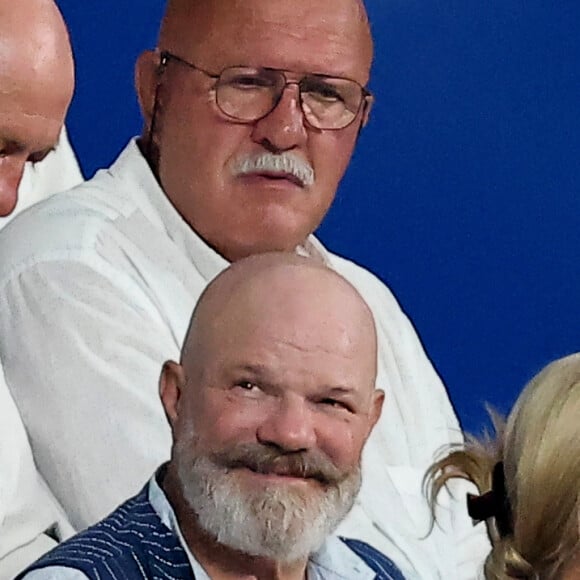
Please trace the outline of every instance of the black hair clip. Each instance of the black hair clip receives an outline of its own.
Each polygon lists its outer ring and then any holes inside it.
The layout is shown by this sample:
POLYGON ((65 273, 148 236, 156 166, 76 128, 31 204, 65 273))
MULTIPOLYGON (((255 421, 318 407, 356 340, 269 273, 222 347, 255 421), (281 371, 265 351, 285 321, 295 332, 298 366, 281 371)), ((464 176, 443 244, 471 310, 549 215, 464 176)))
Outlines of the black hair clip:
POLYGON ((470 494, 467 495, 467 501, 468 513, 475 522, 484 521, 491 518, 495 519, 497 529, 500 536, 505 537, 513 534, 513 525, 511 504, 507 495, 503 462, 500 461, 495 464, 492 476, 492 489, 483 495, 477 496, 470 494))

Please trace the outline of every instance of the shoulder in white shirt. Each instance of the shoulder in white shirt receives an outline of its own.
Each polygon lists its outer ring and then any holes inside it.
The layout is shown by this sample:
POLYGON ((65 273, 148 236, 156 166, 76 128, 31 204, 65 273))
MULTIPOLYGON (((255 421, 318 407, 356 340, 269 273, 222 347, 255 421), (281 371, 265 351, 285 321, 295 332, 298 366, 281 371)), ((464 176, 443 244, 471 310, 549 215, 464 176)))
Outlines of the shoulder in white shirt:
MULTIPOLYGON (((78 529, 97 521, 138 490, 139 485, 169 455, 170 434, 158 397, 158 378, 163 361, 178 358, 193 307, 207 283, 228 264, 192 231, 163 194, 135 142, 131 142, 114 165, 82 186, 37 205, 0 236, 0 291, 8 300, 9 308, 0 310, 0 352, 7 377, 32 439, 39 468, 78 529), (46 415, 54 421, 47 426, 46 415)), ((383 414, 365 449, 363 460, 363 488, 355 508, 339 530, 343 535, 363 539, 391 556, 408 578, 474 579, 488 547, 483 529, 473 527, 466 513, 463 490, 446 506, 438 526, 431 527, 426 501, 421 492, 421 481, 437 450, 461 439, 460 428, 445 390, 410 323, 387 287, 368 271, 325 250, 312 236, 301 251, 323 260, 353 283, 368 302, 376 319, 379 342, 378 384, 387 394, 383 414)))
POLYGON ((10 580, 27 566, 56 545, 58 539, 64 539, 72 535, 73 531, 63 512, 36 469, 26 433, 17 409, 5 384, 0 369, 0 580, 10 580))

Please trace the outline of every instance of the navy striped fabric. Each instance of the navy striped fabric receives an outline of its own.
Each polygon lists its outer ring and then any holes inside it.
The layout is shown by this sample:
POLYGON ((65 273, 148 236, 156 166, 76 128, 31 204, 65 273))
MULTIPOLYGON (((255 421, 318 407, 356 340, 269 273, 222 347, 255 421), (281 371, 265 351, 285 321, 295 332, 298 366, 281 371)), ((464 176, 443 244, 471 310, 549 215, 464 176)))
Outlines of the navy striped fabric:
MULTIPOLYGON (((60 545, 39 560, 18 577, 19 580, 28 572, 52 566, 62 566, 80 570, 91 580, 195 580, 185 551, 174 533, 164 525, 149 501, 147 485, 139 494, 122 505, 104 520, 60 545)), ((376 580, 404 580, 402 575, 391 561, 372 547, 360 541, 341 538, 343 542, 365 562, 376 574, 376 580)))
POLYGON ((53 566, 63 566, 80 570, 91 580, 135 580, 139 579, 164 580, 193 580, 194 578, 187 556, 175 534, 163 524, 148 500, 148 484, 139 494, 126 502, 105 519, 58 546, 30 567, 27 571, 53 566))
POLYGON ((368 544, 359 540, 344 538, 340 539, 367 564, 376 574, 375 580, 405 580, 405 578, 397 566, 388 558, 383 554, 368 544))

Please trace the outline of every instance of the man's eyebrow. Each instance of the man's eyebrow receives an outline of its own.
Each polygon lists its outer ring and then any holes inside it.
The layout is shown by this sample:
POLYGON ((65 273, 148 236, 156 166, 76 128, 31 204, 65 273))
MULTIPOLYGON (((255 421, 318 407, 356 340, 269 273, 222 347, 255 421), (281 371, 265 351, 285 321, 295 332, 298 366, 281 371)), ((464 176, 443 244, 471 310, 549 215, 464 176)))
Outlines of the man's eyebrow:
POLYGON ((9 138, 4 138, 0 144, 1 148, 5 151, 8 151, 12 153, 17 152, 23 151, 25 149, 25 145, 21 142, 17 140, 9 138))
POLYGON ((333 386, 331 385, 327 387, 329 393, 337 395, 356 395, 358 392, 356 388, 345 385, 337 385, 333 386))
POLYGON ((235 365, 231 367, 232 372, 242 372, 250 374, 256 376, 266 376, 271 373, 265 366, 261 364, 242 363, 235 365))
POLYGON ((335 397, 339 399, 346 399, 354 401, 355 400, 359 400, 363 397, 361 390, 347 385, 328 385, 326 389, 323 392, 325 397, 335 397))

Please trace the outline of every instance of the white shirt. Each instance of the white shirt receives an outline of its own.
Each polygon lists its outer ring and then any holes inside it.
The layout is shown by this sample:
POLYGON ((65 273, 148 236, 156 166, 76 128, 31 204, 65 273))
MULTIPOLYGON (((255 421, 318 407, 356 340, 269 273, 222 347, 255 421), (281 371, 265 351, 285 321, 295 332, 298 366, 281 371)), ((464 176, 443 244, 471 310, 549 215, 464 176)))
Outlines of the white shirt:
MULTIPOLYGON (((365 562, 336 537, 332 536, 328 538, 320 551, 315 554, 308 560, 307 573, 308 580, 374 580, 375 574, 365 562)), ((190 565, 196 580, 212 580, 208 574, 191 552, 180 529, 175 513, 161 488, 154 477, 150 480, 148 492, 149 500, 153 508, 165 526, 174 532, 186 553, 190 565)), ((50 566, 42 569, 30 572, 24 576, 23 580, 87 580, 87 576, 79 570, 60 566, 50 566)))
POLYGON ((56 545, 56 539, 63 539, 72 535, 73 531, 63 512, 36 469, 26 433, 15 405, 5 384, 0 369, 0 580, 12 580, 16 574, 56 545))
MULTIPOLYGON (((56 545, 56 538, 62 539, 71 535, 73 531, 63 512, 36 469, 27 436, 16 407, 4 381, 3 373, 0 366, 0 580, 9 580, 44 553, 56 545)), ((56 149, 41 162, 34 166, 27 164, 19 190, 19 200, 14 213, 19 212, 45 197, 78 184, 82 181, 82 175, 64 129, 56 149)), ((11 220, 10 216, 0 218, 0 229, 11 220)), ((1 309, 8 307, 0 295, 1 309)))
MULTIPOLYGON (((158 395, 158 380, 164 360, 177 360, 195 302, 208 282, 228 264, 187 226, 164 194, 134 142, 130 143, 115 164, 82 186, 35 206, 0 235, 0 292, 9 307, 0 309, 0 353, 8 381, 28 429, 39 468, 77 529, 96 522, 139 489, 141 483, 161 463, 168 459, 171 437, 158 395)), ((458 580, 475 577, 488 547, 482 526, 474 528, 465 510, 465 492, 461 492, 430 533, 429 511, 421 490, 421 480, 436 451, 462 437, 445 389, 426 356, 417 335, 387 287, 365 269, 326 251, 314 237, 309 238, 302 251, 321 259, 349 280, 366 299, 376 319, 379 342, 379 386, 387 391, 383 415, 370 438, 363 457, 363 487, 357 505, 339 530, 344 535, 365 540, 390 556, 408 578, 458 580)))

